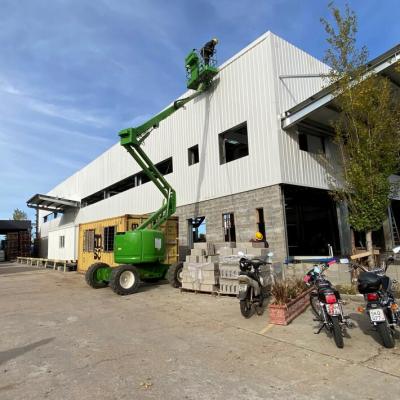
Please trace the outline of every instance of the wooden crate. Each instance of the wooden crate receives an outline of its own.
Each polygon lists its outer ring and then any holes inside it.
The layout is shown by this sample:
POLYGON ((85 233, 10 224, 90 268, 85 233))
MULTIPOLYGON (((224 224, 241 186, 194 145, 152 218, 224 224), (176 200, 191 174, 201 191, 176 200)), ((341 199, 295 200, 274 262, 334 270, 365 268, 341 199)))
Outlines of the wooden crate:
MULTIPOLYGON (((146 215, 129 215, 131 214, 117 217, 100 220, 82 224, 79 225, 78 261, 77 271, 83 273, 87 270, 90 265, 96 262, 103 262, 111 266, 119 265, 114 262, 114 255, 113 251, 105 251, 104 234, 105 228, 115 226, 115 232, 123 232, 134 229, 144 221, 147 217, 146 215), (87 246, 84 250, 84 240, 85 236, 94 235, 94 246, 87 246), (93 233, 85 233, 89 231, 93 233)), ((178 261, 178 217, 171 217, 168 222, 163 224, 160 229, 165 233, 166 241, 166 257, 164 261, 167 265, 178 261)))

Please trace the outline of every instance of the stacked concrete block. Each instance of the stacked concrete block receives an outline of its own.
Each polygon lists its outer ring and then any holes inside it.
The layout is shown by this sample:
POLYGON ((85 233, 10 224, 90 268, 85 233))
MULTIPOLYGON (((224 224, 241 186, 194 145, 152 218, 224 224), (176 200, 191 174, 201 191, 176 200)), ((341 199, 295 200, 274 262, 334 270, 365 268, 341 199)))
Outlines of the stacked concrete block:
POLYGON ((219 277, 218 263, 209 262, 203 263, 193 263, 185 262, 183 267, 182 276, 182 288, 185 289, 200 291, 205 292, 215 292, 217 288, 219 277))
POLYGON ((238 294, 238 276, 240 271, 239 264, 240 256, 234 255, 227 256, 221 256, 220 259, 220 267, 219 265, 220 273, 219 285, 220 287, 220 293, 225 294, 238 294))

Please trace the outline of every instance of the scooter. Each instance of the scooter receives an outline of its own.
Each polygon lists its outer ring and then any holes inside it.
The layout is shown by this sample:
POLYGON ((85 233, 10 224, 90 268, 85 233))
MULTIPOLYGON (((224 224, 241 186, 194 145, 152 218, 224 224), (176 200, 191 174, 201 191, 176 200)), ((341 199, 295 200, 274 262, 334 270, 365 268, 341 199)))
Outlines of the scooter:
POLYGON ((253 312, 253 306, 254 306, 258 315, 263 314, 263 302, 267 295, 267 288, 269 284, 268 275, 273 279, 273 275, 271 271, 271 264, 270 260, 273 255, 272 251, 263 258, 248 259, 242 252, 238 252, 241 257, 239 263, 240 271, 238 276, 239 290, 238 296, 240 303, 240 310, 243 317, 250 318, 253 312))
POLYGON ((386 272, 390 264, 394 263, 394 255, 400 253, 400 246, 393 248, 393 255, 387 258, 383 264, 382 268, 376 268, 372 270, 367 270, 364 266, 350 262, 350 266, 355 269, 362 269, 357 281, 359 293, 363 294, 366 302, 365 308, 360 306, 357 311, 364 312, 368 315, 370 322, 377 331, 383 343, 384 347, 389 348, 393 348, 395 344, 394 338, 396 326, 400 325, 400 311, 393 292, 392 286, 396 281, 387 276, 386 272))
POLYGON ((314 333, 319 334, 324 328, 333 335, 335 343, 338 348, 344 348, 343 334, 346 328, 351 325, 348 316, 344 315, 340 294, 336 288, 332 285, 330 281, 326 279, 324 272, 328 269, 331 264, 336 263, 336 259, 331 259, 324 263, 317 265, 306 274, 303 280, 308 286, 314 286, 314 290, 311 291, 310 296, 310 305, 316 317, 315 321, 320 322, 319 330, 314 333))

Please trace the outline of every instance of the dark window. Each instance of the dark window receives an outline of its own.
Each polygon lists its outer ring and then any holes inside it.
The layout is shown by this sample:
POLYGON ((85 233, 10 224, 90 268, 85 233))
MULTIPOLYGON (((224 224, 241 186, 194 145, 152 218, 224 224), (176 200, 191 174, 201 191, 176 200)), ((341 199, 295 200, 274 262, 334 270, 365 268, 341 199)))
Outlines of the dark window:
POLYGON ((114 242, 115 230, 115 226, 111 226, 109 227, 105 227, 104 230, 104 251, 108 252, 109 251, 113 251, 114 249, 114 242))
POLYGON ((198 145, 196 145, 194 146, 189 148, 188 151, 188 165, 190 166, 199 162, 199 149, 198 145))
POLYGON ((336 205, 331 195, 325 190, 308 188, 289 185, 284 185, 285 213, 289 256, 329 256, 329 246, 332 246, 335 254, 339 253, 340 249, 336 205))
POLYGON ((300 133, 298 136, 299 146, 300 150, 304 151, 308 151, 307 135, 303 133, 300 133))
POLYGON ((320 136, 307 134, 303 133, 299 133, 298 136, 299 146, 300 150, 308 152, 315 154, 324 154, 325 152, 325 143, 324 138, 320 136))
POLYGON ((249 153, 248 146, 247 122, 234 128, 220 134, 219 135, 220 164, 224 164, 243 157, 248 156, 249 153))
POLYGON ((261 233, 264 237, 265 240, 265 228, 264 213, 263 208, 258 208, 256 209, 257 217, 257 231, 261 233))
POLYGON ((59 248, 64 248, 65 246, 65 236, 59 236, 59 248))
POLYGON ((236 240, 235 228, 234 215, 233 213, 224 213, 222 216, 223 223, 224 237, 224 241, 227 242, 235 242, 236 240))
POLYGON ((94 251, 95 231, 96 230, 85 230, 84 233, 83 252, 92 252, 94 251))
MULTIPOLYGON (((124 179, 81 200, 81 207, 93 204, 122 192, 141 185, 150 181, 147 175, 142 171, 124 179)), ((172 157, 167 159, 155 165, 155 166, 162 175, 166 175, 173 172, 173 164, 172 157)))

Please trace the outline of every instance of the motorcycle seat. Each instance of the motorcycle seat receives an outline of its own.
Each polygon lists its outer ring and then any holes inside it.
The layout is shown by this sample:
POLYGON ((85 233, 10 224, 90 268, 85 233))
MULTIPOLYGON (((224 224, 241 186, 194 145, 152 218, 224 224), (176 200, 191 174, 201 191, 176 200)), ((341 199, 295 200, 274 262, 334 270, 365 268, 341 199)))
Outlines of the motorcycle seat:
POLYGON ((256 268, 259 268, 260 266, 265 264, 265 261, 258 259, 254 259, 252 260, 251 261, 252 265, 256 268))
POLYGON ((334 289, 330 286, 322 286, 324 287, 319 287, 318 290, 319 293, 334 293, 334 289))

